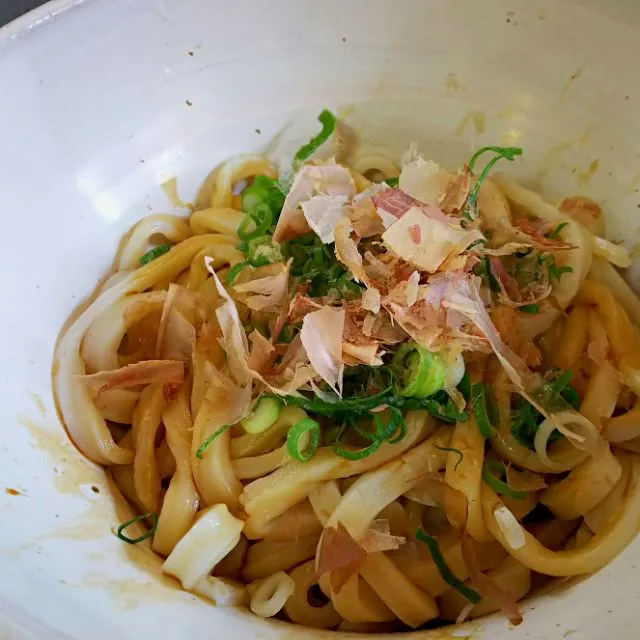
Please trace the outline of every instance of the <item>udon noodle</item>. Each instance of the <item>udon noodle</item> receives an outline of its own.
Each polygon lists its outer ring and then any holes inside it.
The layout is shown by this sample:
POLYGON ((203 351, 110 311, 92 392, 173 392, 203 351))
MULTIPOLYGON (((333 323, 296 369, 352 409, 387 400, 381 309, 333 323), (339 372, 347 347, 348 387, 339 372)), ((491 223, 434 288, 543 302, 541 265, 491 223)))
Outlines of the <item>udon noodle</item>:
POLYGON ((518 601, 551 578, 596 572, 623 550, 635 536, 640 518, 640 350, 637 325, 640 303, 617 269, 630 266, 625 249, 605 240, 601 207, 584 197, 568 198, 556 207, 502 174, 489 174, 495 162, 515 160, 520 148, 482 148, 458 171, 450 172, 412 150, 399 166, 385 156, 360 154, 352 132, 326 111, 321 114, 322 132, 301 149, 284 172, 264 156, 246 155, 227 161, 207 178, 187 218, 159 213, 141 220, 121 242, 112 273, 83 312, 67 328, 57 343, 54 383, 61 414, 74 442, 88 458, 105 466, 133 512, 116 532, 125 543, 146 545, 164 558, 163 570, 190 591, 223 606, 243 605, 262 618, 276 616, 308 627, 378 631, 456 622, 502 610, 514 625, 522 620, 518 601))

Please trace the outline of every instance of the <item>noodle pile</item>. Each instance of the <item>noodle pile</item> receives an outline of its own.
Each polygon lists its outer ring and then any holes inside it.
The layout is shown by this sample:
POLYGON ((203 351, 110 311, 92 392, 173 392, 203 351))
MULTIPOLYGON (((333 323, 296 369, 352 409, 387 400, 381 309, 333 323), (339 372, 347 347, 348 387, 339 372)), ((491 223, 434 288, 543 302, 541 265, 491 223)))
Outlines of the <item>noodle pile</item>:
POLYGON ((502 610, 514 625, 523 619, 517 602, 550 578, 592 573, 610 562, 634 538, 640 518, 640 346, 634 319, 640 317, 640 303, 616 269, 630 266, 625 250, 605 240, 601 208, 587 198, 569 198, 557 208, 491 168, 500 160, 511 161, 523 152, 517 148, 482 148, 456 173, 409 151, 400 169, 386 157, 359 155, 352 131, 323 110, 321 133, 298 151, 289 170, 280 173, 269 159, 249 154, 226 162, 208 177, 189 216, 152 215, 140 221, 121 242, 113 273, 87 308, 65 331, 57 344, 54 386, 63 418, 75 443, 88 458, 106 467, 136 516, 118 528, 118 536, 127 543, 148 545, 165 559, 163 569, 190 591, 223 606, 246 605, 256 614, 323 629, 390 631, 465 620, 502 610), (334 158, 318 160, 320 146, 333 148, 334 158))

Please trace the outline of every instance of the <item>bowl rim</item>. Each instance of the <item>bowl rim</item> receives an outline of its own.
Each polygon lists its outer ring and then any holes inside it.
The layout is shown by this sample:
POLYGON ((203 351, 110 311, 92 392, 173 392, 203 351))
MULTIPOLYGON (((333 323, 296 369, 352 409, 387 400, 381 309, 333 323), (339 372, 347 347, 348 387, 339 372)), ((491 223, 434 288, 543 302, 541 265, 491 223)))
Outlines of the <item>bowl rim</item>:
POLYGON ((7 23, 0 28, 0 49, 8 45, 15 40, 25 35, 35 29, 43 27, 59 15, 94 0, 49 0, 43 4, 30 10, 7 23))

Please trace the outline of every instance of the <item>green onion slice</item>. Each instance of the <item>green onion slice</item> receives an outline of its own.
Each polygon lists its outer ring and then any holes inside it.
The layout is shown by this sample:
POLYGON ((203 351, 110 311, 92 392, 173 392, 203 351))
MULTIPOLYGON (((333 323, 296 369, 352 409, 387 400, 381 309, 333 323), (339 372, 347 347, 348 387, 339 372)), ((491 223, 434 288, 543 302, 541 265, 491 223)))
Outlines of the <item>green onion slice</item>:
POLYGON ((279 343, 289 344, 294 338, 296 334, 297 328, 289 325, 284 326, 277 339, 276 342, 279 343))
POLYGON ((477 591, 472 588, 467 586, 464 582, 454 575, 446 563, 440 550, 439 543, 437 538, 428 534, 419 527, 416 534, 417 539, 427 544, 433 559, 443 579, 448 584, 473 604, 477 604, 483 599, 477 591))
POLYGON ((159 257, 170 251, 172 245, 166 244, 162 244, 152 249, 146 253, 141 257, 139 261, 141 265, 145 265, 159 257))
POLYGON ((388 444, 396 444, 402 440, 406 436, 407 430, 407 426, 402 414, 400 414, 399 427, 397 430, 397 435, 388 439, 388 444))
POLYGON ((559 224, 547 235, 551 239, 557 239, 564 228, 568 226, 569 222, 563 222, 559 224))
POLYGON ((317 151, 317 149, 329 139, 333 134, 337 126, 337 117, 329 111, 325 109, 319 114, 318 119, 322 126, 321 131, 306 144, 301 147, 294 156, 292 164, 292 173, 296 173, 302 164, 317 151))
POLYGON ((488 281, 491 292, 500 293, 501 289, 500 283, 498 279, 493 272, 489 256, 485 256, 484 261, 484 271, 487 276, 488 281))
POLYGON ((137 516, 126 522, 121 524, 117 529, 116 535, 121 540, 129 544, 137 544, 153 536, 158 526, 158 515, 154 512, 150 512, 137 516), (134 538, 130 538, 123 533, 130 526, 148 518, 152 518, 153 522, 152 527, 141 536, 134 538))
POLYGON ((523 149, 518 147, 487 146, 482 148, 475 152, 469 161, 468 166, 471 171, 474 171, 475 165, 480 156, 488 152, 496 154, 487 164, 487 166, 491 165, 490 168, 498 162, 502 158, 512 161, 518 156, 523 155, 523 149))
POLYGON ((473 411, 476 422, 481 433, 486 438, 491 438, 497 433, 491 422, 488 411, 488 403, 486 387, 484 383, 480 382, 472 385, 471 394, 471 399, 473 407, 473 411))
POLYGON ((478 177, 475 185, 470 194, 463 212, 463 215, 469 219, 475 219, 477 216, 477 201, 481 185, 497 162, 503 158, 509 161, 513 161, 518 156, 522 155, 523 151, 520 147, 509 147, 489 146, 480 149, 474 153, 469 161, 468 166, 471 171, 474 171, 476 162, 484 153, 491 152, 496 154, 486 165, 478 177))
POLYGON ((497 493, 507 497, 520 500, 526 498, 527 492, 515 490, 510 488, 507 483, 501 479, 506 476, 506 467, 501 461, 495 460, 486 460, 483 469, 483 478, 487 485, 497 493))
POLYGON ((519 311, 525 313, 533 314, 537 314, 540 312, 540 308, 538 304, 526 304, 528 305, 523 305, 519 307, 519 311))
POLYGON ((321 431, 319 423, 309 418, 304 418, 289 429, 287 436, 287 448, 291 457, 298 461, 305 462, 311 459, 315 454, 319 446, 320 442, 321 431), (301 451, 301 439, 308 434, 309 441, 307 446, 301 451))
POLYGON ((393 358, 392 365, 398 372, 401 386, 398 393, 402 396, 425 398, 443 389, 447 375, 447 367, 441 355, 427 350, 413 342, 408 342, 400 347, 393 358))
MULTIPOLYGON (((380 439, 377 433, 372 433, 366 429, 362 428, 358 423, 357 420, 352 420, 347 417, 347 420, 356 433, 361 436, 365 440, 371 442, 375 442, 380 439)), ((339 435, 342 436, 342 431, 339 435)))
POLYGON ((277 399, 272 396, 263 396, 258 401, 249 416, 242 420, 241 424, 246 432, 252 434, 259 434, 271 427, 277 419, 280 413, 283 404, 277 399))
POLYGON ((196 453, 196 457, 199 459, 203 459, 204 454, 209 445, 219 436, 233 426, 232 424, 226 424, 219 428, 212 434, 205 439, 199 447, 196 453))
POLYGON ((282 190, 277 180, 261 175, 255 177, 252 184, 243 191, 241 208, 247 213, 251 213, 263 205, 268 206, 276 218, 281 210, 285 199, 285 195, 282 190))
POLYGON ((311 398, 300 396, 287 396, 283 398, 285 404, 290 405, 298 406, 310 413, 314 413, 327 416, 331 416, 337 413, 356 411, 362 413, 376 408, 383 404, 392 397, 392 387, 390 386, 380 392, 373 395, 360 398, 357 397, 333 402, 327 402, 317 397, 311 398))
POLYGON ((246 215, 240 223, 237 230, 237 235, 241 240, 248 241, 264 236, 271 226, 273 221, 273 214, 269 206, 264 203, 260 203, 246 215), (252 226, 254 230, 250 230, 252 226))
POLYGON ((548 273, 551 280, 559 281, 563 274, 573 272, 573 268, 569 266, 558 266, 554 254, 542 254, 539 258, 539 262, 543 264, 547 267, 548 273))
POLYGON ((469 374, 466 370, 458 386, 458 389, 462 394, 465 400, 469 402, 471 395, 471 383, 469 374))
POLYGON ((377 439, 364 449, 355 450, 343 448, 338 443, 334 447, 334 452, 339 456, 352 461, 363 459, 373 454, 380 448, 382 441, 377 439))
POLYGON ((228 270, 227 279, 227 284, 231 285, 233 282, 244 269, 245 268, 250 265, 249 261, 244 261, 236 264, 228 270))
MULTIPOLYGON (((546 399, 546 404, 553 403, 557 404, 558 408, 562 409, 562 400, 568 402, 574 409, 579 410, 580 406, 580 398, 578 393, 571 383, 574 375, 570 369, 560 375, 555 381, 550 384, 550 389, 546 399)), ((544 397, 544 385, 541 390, 535 393, 544 397)))
POLYGON ((395 444, 404 438, 406 434, 406 424, 401 411, 397 407, 389 406, 388 409, 391 414, 391 417, 387 425, 385 426, 379 413, 374 413, 373 417, 376 428, 377 438, 381 441, 387 441, 391 444, 395 444), (396 437, 392 436, 397 433, 396 437))

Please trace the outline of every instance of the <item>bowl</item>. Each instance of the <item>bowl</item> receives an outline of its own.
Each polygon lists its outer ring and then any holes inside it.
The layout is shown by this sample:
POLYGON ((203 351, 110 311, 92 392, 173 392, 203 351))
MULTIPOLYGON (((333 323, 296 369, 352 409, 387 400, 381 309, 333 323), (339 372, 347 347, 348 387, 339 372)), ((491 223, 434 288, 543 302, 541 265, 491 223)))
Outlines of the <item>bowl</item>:
MULTIPOLYGON (((6 296, 1 315, 3 380, 0 503, 3 525, 0 541, 0 636, 9 638, 92 639, 193 637, 276 639, 340 637, 283 623, 266 622, 240 610, 220 609, 179 589, 177 583, 160 576, 157 562, 140 550, 121 544, 111 532, 120 519, 103 472, 76 451, 58 420, 51 389, 52 352, 60 328, 108 270, 120 236, 147 213, 173 210, 158 185, 177 175, 181 197, 190 199, 211 167, 239 151, 258 150, 287 155, 315 128, 315 116, 323 106, 331 107, 360 131, 364 144, 397 156, 413 141, 427 155, 453 167, 467 158, 471 149, 488 144, 519 144, 526 152, 512 173, 553 199, 578 193, 598 199, 607 211, 608 237, 635 250, 640 226, 640 130, 637 124, 640 82, 633 60, 639 51, 640 6, 620 0, 514 0, 510 2, 338 0, 234 0, 58 0, 0 30, 0 139, 2 143, 0 204, 5 229, 1 263, 6 296)), ((633 637, 637 634, 640 540, 596 576, 526 601, 524 623, 515 630, 499 615, 457 628, 456 637, 526 639, 633 637)), ((440 630, 410 637, 448 637, 450 631, 440 630)))

